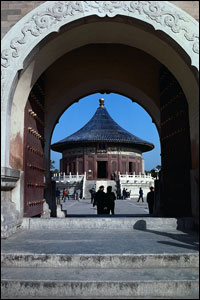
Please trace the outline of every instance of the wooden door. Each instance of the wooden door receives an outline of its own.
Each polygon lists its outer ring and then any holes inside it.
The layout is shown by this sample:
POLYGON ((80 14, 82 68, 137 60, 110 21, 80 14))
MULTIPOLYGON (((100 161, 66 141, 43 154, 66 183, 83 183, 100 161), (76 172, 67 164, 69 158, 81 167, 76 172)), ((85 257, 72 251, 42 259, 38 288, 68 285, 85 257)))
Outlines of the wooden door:
POLYGON ((43 209, 45 180, 44 179, 44 141, 45 143, 44 136, 44 81, 41 76, 34 86, 30 94, 25 108, 24 131, 24 217, 28 217, 37 216, 41 214, 43 209))
POLYGON ((191 216, 190 176, 191 160, 190 140, 188 106, 186 98, 181 87, 178 82, 174 77, 167 69, 163 67, 160 73, 160 91, 161 125, 161 144, 162 178, 163 184, 161 197, 163 202, 165 214, 168 216, 191 216))

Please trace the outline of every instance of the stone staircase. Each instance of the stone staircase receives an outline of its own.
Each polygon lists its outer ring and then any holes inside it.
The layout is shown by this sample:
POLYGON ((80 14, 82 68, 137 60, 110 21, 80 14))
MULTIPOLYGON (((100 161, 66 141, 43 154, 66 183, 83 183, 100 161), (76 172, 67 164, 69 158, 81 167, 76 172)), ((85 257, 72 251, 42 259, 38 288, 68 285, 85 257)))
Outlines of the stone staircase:
POLYGON ((96 181, 92 180, 86 180, 85 183, 85 199, 90 199, 91 197, 91 195, 89 191, 90 190, 94 187, 96 191, 96 181))
POLYGON ((58 219, 54 218, 46 219, 25 219, 21 230, 9 239, 2 241, 2 253, 1 257, 2 269, 2 278, 1 285, 2 299, 140 299, 199 299, 199 293, 199 255, 196 249, 197 235, 192 232, 188 233, 177 230, 177 225, 186 228, 188 221, 166 218, 99 218, 68 218, 58 219))
POLYGON ((97 299, 115 298, 125 299, 144 298, 150 299, 157 298, 182 298, 198 299, 198 269, 196 266, 197 255, 138 255, 93 255, 53 255, 37 254, 21 254, 3 256, 2 269, 2 295, 5 299, 23 296, 28 299, 33 298, 49 299, 49 297, 56 299, 62 298, 97 299))
POLYGON ((82 193, 82 188, 83 184, 82 181, 75 181, 73 182, 74 181, 70 182, 62 183, 63 182, 56 183, 56 187, 58 187, 61 192, 61 198, 62 196, 62 192, 63 188, 67 188, 65 189, 69 190, 69 197, 70 199, 74 199, 75 195, 74 197, 74 191, 80 190, 82 193))
POLYGON ((87 199, 91 197, 91 195, 89 191, 91 189, 94 187, 97 192, 99 188, 102 184, 104 186, 104 190, 106 193, 108 185, 109 186, 112 186, 112 191, 116 193, 117 189, 117 185, 116 181, 112 180, 96 180, 98 181, 91 180, 87 180, 85 184, 85 198, 87 199))

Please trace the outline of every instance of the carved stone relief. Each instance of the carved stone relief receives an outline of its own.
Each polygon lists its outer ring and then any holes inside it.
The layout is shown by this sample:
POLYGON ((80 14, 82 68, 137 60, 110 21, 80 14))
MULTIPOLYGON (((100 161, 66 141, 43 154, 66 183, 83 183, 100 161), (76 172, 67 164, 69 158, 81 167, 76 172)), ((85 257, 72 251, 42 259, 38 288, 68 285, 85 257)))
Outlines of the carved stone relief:
MULTIPOLYGON (((19 26, 17 32, 20 32, 20 35, 13 38, 8 43, 10 48, 4 49, 4 43, 2 43, 2 52, 1 56, 2 62, 1 64, 3 69, 10 67, 13 59, 19 58, 24 46, 29 46, 27 42, 31 37, 37 38, 37 37, 45 34, 45 32, 51 28, 53 32, 56 25, 60 22, 62 24, 64 19, 66 24, 70 22, 70 17, 82 12, 85 15, 93 15, 95 14, 101 17, 105 16, 112 17, 118 14, 140 19, 153 25, 155 29, 158 29, 156 23, 161 25, 160 29, 166 32, 166 28, 170 29, 172 38, 176 39, 173 33, 183 35, 184 39, 186 40, 193 53, 198 54, 199 52, 199 36, 196 24, 192 24, 191 20, 187 14, 177 8, 172 10, 172 9, 166 1, 84 1, 62 1, 58 2, 54 1, 48 1, 48 7, 43 8, 43 5, 39 6, 34 12, 29 13, 30 17, 24 24, 19 26)), ((5 37, 3 41, 7 38, 5 37)))

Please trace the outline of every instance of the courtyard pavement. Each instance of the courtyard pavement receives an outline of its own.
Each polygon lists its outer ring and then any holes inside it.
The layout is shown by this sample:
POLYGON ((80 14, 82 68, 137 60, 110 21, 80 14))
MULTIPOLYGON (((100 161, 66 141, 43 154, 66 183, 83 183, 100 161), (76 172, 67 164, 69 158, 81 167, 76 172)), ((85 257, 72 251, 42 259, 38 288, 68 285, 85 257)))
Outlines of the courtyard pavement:
MULTIPOLYGON (((66 227, 64 220, 56 218, 51 218, 52 223, 48 229, 40 228, 40 230, 28 230, 20 229, 8 239, 2 240, 1 247, 2 253, 25 253, 68 254, 131 254, 129 253, 140 254, 183 253, 198 253, 198 246, 199 244, 197 232, 188 232, 180 231, 175 228, 160 228, 153 230, 147 229, 143 230, 131 229, 103 229, 83 228, 76 229, 66 227), (55 225, 60 220, 63 222, 63 227, 59 230, 55 225)), ((116 200, 116 209, 115 207, 116 218, 121 217, 123 223, 123 216, 128 217, 135 216, 144 219, 148 218, 154 219, 149 215, 147 201, 137 203, 137 199, 129 200, 116 200)), ((67 210, 67 215, 72 217, 84 215, 89 215, 98 217, 96 208, 93 208, 90 198, 83 200, 68 200, 63 204, 63 208, 67 210)))
MULTIPOLYGON (((148 205, 146 201, 146 199, 145 198, 143 203, 140 199, 140 202, 137 202, 137 198, 131 198, 133 199, 119 200, 120 199, 115 200, 115 215, 129 215, 148 216, 149 214, 148 205)), ((67 200, 63 203, 62 199, 61 202, 62 206, 62 210, 67 210, 67 215, 85 215, 97 215, 97 210, 96 205, 94 208, 93 206, 90 199, 71 200, 65 199, 67 200)))
MULTIPOLYGON (((170 229, 147 230, 101 229, 75 229, 64 227, 60 230, 52 225, 46 230, 42 229, 40 230, 20 230, 8 239, 2 241, 2 253, 11 252, 58 253, 88 253, 92 254, 99 253, 127 253, 133 253, 137 254, 146 253, 191 253, 198 252, 198 235, 194 232, 184 232, 174 229, 170 229)), ((116 200, 116 205, 115 209, 116 217, 121 217, 125 216, 130 217, 134 216, 143 218, 150 217, 146 201, 138 203, 136 198, 129 200, 116 200)), ((97 216, 97 210, 93 206, 89 198, 84 200, 67 200, 63 205, 63 209, 67 209, 67 215, 72 217, 84 215, 97 216)), ((60 220, 52 218, 56 222, 60 220)))
POLYGON ((91 255, 96 254, 114 254, 164 254, 169 253, 173 254, 188 253, 198 253, 198 249, 199 243, 197 234, 193 232, 184 232, 176 230, 141 230, 105 229, 68 229, 63 226, 62 230, 54 230, 52 227, 47 230, 20 230, 7 239, 1 241, 1 250, 2 254, 8 253, 17 254, 15 253, 56 254, 87 254, 91 255))

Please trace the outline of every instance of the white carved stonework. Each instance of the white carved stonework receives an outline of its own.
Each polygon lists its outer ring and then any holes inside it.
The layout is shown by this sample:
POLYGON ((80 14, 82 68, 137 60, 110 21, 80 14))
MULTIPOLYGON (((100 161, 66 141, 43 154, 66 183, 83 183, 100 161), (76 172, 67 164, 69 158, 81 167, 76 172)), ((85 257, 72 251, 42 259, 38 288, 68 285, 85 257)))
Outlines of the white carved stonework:
POLYGON ((20 177, 20 171, 2 167, 1 170, 1 238, 6 238, 13 234, 13 233, 17 231, 17 228, 20 223, 20 216, 19 212, 16 208, 15 204, 12 200, 12 191, 16 186, 16 184, 20 177))
MULTIPOLYGON (((58 31, 60 27, 74 20, 75 19, 91 15, 97 15, 101 17, 113 17, 117 15, 123 15, 139 19, 152 25, 156 29, 162 30, 172 37, 177 43, 185 49, 188 55, 192 57, 192 52, 197 55, 199 52, 199 42, 198 23, 185 12, 166 1, 58 1, 47 1, 32 11, 19 21, 5 36, 2 41, 2 50, 1 57, 3 70, 12 66, 15 59, 20 58, 22 52, 28 47, 31 52, 30 44, 31 40, 34 40, 36 44, 50 32, 58 31), (186 50, 182 43, 184 38, 188 49, 186 50)), ((18 67, 23 67, 23 62, 18 63, 18 67)), ((191 65, 195 65, 198 69, 198 64, 195 64, 193 60, 191 65)))
POLYGON ((199 43, 198 23, 191 17, 180 9, 165 1, 59 1, 48 1, 28 14, 14 26, 5 36, 2 41, 2 54, 1 54, 3 73, 7 69, 11 69, 14 64, 18 69, 23 68, 23 61, 19 62, 22 57, 22 53, 26 52, 28 46, 28 52, 42 39, 51 32, 58 31, 60 27, 74 20, 75 19, 91 15, 97 15, 101 17, 113 17, 117 15, 123 15, 139 19, 152 25, 157 30, 161 30, 165 32, 177 42, 188 54, 192 59, 191 64, 198 68, 197 59, 199 51, 199 43))
POLYGON ((60 218, 64 218, 65 217, 65 213, 66 212, 62 211, 61 205, 58 204, 57 207, 57 217, 60 218))
POLYGON ((41 218, 50 218, 51 213, 51 209, 50 211, 49 206, 47 202, 45 201, 43 204, 43 213, 41 214, 41 218))

